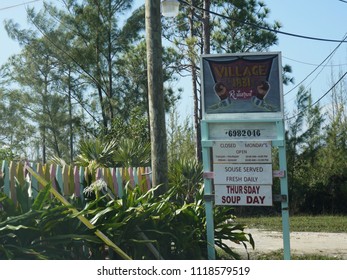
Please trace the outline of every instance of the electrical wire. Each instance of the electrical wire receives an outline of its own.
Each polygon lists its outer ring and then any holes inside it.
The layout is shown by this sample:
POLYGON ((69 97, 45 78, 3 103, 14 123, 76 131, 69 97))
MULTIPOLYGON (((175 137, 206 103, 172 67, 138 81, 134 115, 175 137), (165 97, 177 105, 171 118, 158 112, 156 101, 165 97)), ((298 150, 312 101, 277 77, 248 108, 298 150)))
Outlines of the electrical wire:
MULTIPOLYGON (((215 12, 199 7, 193 5, 182 0, 177 0, 183 4, 195 8, 202 11, 208 12, 213 15, 238 22, 259 29, 275 33, 299 38, 319 41, 330 42, 336 42, 340 44, 328 55, 326 59, 321 63, 303 80, 295 87, 293 88, 284 95, 288 94, 296 88, 308 78, 312 74, 327 60, 336 52, 337 48, 341 46, 342 43, 347 43, 346 38, 347 40, 347 34, 343 40, 331 39, 323 38, 308 36, 292 33, 282 31, 258 25, 258 24, 251 23, 220 14, 220 13, 215 12)), ((310 106, 312 107, 325 97, 329 92, 333 90, 336 85, 347 75, 346 71, 335 84, 315 102, 310 106)), ((2 8, 0 8, 0 11, 28 4, 43 0, 35 0, 11 6, 2 8)), ((303 111, 285 120, 289 120, 293 118, 302 114, 307 107, 303 109, 303 111)), ((347 1, 338 0, 342 2, 347 3, 347 1)))
MULTIPOLYGON (((338 42, 339 44, 312 72, 297 85, 284 95, 287 95, 301 84, 319 68, 323 63, 331 58, 336 51, 341 45, 343 43, 347 43, 347 35, 346 33, 342 40, 329 39, 313 37, 307 36, 291 33, 281 31, 270 28, 265 27, 255 24, 232 18, 218 13, 195 6, 182 0, 178 0, 181 4, 187 5, 200 10, 209 12, 209 13, 223 18, 232 20, 260 29, 280 34, 306 39, 322 41, 329 42, 338 42)), ((347 73, 347 72, 346 72, 331 89, 330 89, 324 94, 313 104, 311 105, 313 106, 317 103, 329 93, 343 78, 347 73)), ((296 116, 289 118, 290 119, 294 117, 296 116)))
POLYGON ((43 1, 41 0, 33 0, 35 1, 31 1, 19 4, 6 7, 0 8, 0 12, 1 11, 17 7, 29 4, 36 2, 43 1))
POLYGON ((222 18, 232 20, 255 28, 260 29, 278 34, 280 34, 299 38, 319 41, 330 42, 343 43, 347 43, 347 41, 343 41, 336 39, 331 39, 323 38, 308 36, 292 33, 282 31, 267 27, 262 26, 257 24, 251 23, 237 19, 227 16, 221 14, 213 11, 204 9, 205 8, 198 7, 187 2, 182 0, 178 0, 179 2, 183 4, 197 9, 205 12, 209 12, 209 13, 222 18))
MULTIPOLYGON (((282 54, 282 58, 284 58, 291 61, 302 64, 312 66, 319 66, 319 64, 316 64, 302 61, 290 58, 283 55, 282 54)), ((337 67, 346 66, 347 64, 347 63, 345 64, 339 64, 325 65, 322 67, 337 67)))
POLYGON ((347 33, 346 33, 343 38, 343 39, 334 49, 317 67, 306 76, 303 80, 290 90, 283 95, 285 96, 287 95, 299 86, 313 74, 318 68, 322 66, 322 64, 329 61, 337 50, 342 44, 344 42, 346 42, 347 38, 347 33))
POLYGON ((302 111, 292 116, 285 119, 287 121, 303 114, 304 114, 305 110, 309 108, 307 107, 313 107, 315 105, 320 101, 329 93, 338 85, 347 74, 347 70, 332 87, 326 92, 317 100, 312 104, 310 106, 306 106, 302 111))

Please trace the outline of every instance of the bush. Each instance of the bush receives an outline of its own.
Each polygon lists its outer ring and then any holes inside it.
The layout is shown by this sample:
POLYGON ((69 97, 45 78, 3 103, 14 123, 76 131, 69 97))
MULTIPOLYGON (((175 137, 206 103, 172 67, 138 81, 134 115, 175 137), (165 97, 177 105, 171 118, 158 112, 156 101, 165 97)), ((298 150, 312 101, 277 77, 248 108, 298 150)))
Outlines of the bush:
MULTIPOLYGON (((30 207, 11 204, 11 200, 3 194, 0 199, 1 206, 0 213, 0 259, 119 259, 122 255, 114 251, 95 235, 97 231, 101 232, 133 259, 207 259, 206 223, 201 170, 198 165, 186 162, 182 162, 183 177, 177 183, 171 183, 169 191, 160 196, 155 196, 155 192, 158 187, 145 192, 138 186, 133 188, 128 184, 125 188, 123 197, 119 198, 113 196, 105 190, 107 185, 101 182, 93 184, 84 190, 88 197, 86 204, 79 209, 80 201, 73 197, 69 198, 75 207, 66 203, 62 206, 51 194, 52 188, 49 184, 41 191, 30 207), (82 216, 91 222, 92 228, 77 218, 82 216), (184 189, 191 175, 195 182, 189 181, 189 188, 184 189), (194 170, 200 175, 194 176, 194 170)), ((251 235, 244 232, 244 226, 233 222, 226 222, 234 219, 231 208, 221 207, 216 207, 214 215, 215 219, 215 245, 221 249, 232 258, 237 259, 241 257, 224 244, 226 240, 254 247, 254 242, 251 235)))

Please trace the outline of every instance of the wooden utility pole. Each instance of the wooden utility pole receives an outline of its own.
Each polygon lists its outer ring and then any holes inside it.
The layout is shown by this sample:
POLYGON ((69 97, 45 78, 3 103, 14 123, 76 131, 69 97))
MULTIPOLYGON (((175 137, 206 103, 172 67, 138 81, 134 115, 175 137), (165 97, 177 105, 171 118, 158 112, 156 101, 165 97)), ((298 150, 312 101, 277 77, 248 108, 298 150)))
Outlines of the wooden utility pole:
POLYGON ((210 12, 209 14, 210 7, 210 0, 204 0, 203 7, 204 11, 203 16, 203 53, 206 54, 210 54, 210 12))
POLYGON ((159 189, 158 194, 164 193, 168 187, 168 178, 167 141, 165 119, 164 95, 163 88, 162 65, 161 19, 160 6, 160 0, 146 0, 145 5, 146 29, 147 59, 148 90, 149 114, 150 124, 151 146, 152 178, 152 182, 153 186, 164 185, 159 189))
MULTIPOLYGON (((200 95, 198 95, 196 69, 196 65, 192 61, 192 77, 194 100, 194 121, 197 138, 196 145, 196 156, 198 161, 202 163, 201 132, 202 107, 201 100, 202 100, 201 93, 201 88, 200 90, 200 95)), ((211 5, 210 0, 204 0, 203 5, 202 30, 202 34, 203 54, 210 54, 210 14, 209 10, 211 5)), ((190 25, 191 29, 191 36, 193 36, 193 23, 194 11, 192 7, 190 25)), ((192 5, 194 8, 195 4, 194 1, 192 0, 192 5)))

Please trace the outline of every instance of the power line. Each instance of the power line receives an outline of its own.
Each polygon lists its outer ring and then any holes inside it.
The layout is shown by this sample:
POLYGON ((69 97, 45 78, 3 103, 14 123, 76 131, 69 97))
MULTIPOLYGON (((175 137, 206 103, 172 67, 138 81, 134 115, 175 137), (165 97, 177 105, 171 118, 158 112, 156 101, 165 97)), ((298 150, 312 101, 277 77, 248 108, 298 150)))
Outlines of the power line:
MULTIPOLYGON (((308 39, 312 40, 330 42, 336 42, 340 44, 328 55, 326 59, 324 59, 322 63, 317 66, 303 81, 298 84, 300 84, 303 82, 312 74, 327 60, 332 56, 341 45, 343 43, 347 43, 346 38, 347 40, 347 33, 342 40, 330 39, 314 37, 297 34, 286 32, 281 31, 251 23, 223 15, 219 13, 204 9, 193 5, 182 0, 177 0, 183 4, 202 11, 208 12, 213 15, 238 22, 249 26, 275 33, 304 39, 308 39)), ((347 74, 346 71, 339 80, 324 94, 315 102, 311 106, 311 107, 315 105, 327 95, 347 74)), ((299 113, 285 120, 289 120, 295 117, 304 113, 304 110, 308 108, 308 106, 299 113)), ((295 89, 298 85, 297 86, 285 94, 285 95, 295 89)), ((347 2, 347 1, 341 1, 343 2, 347 2)))
POLYGON ((19 4, 6 7, 0 8, 0 11, 9 9, 25 5, 40 1, 43 1, 41 0, 36 0, 32 1, 26 2, 19 4))
POLYGON ((183 4, 197 9, 202 11, 209 12, 209 13, 222 18, 232 20, 255 28, 260 29, 278 34, 279 34, 305 39, 320 41, 328 42, 347 43, 347 41, 343 41, 336 39, 331 39, 323 38, 308 36, 292 33, 282 31, 267 27, 262 26, 257 24, 251 23, 237 19, 227 16, 221 14, 210 10, 207 10, 203 8, 195 6, 182 0, 178 0, 179 2, 183 4))
POLYGON ((289 120, 301 115, 305 112, 305 110, 309 108, 309 107, 313 107, 315 105, 320 101, 329 93, 338 85, 347 74, 347 70, 332 87, 326 92, 316 101, 312 104, 310 105, 312 106, 307 106, 300 112, 299 113, 285 119, 288 120, 289 120))
POLYGON ((326 96, 329 92, 333 90, 338 83, 340 83, 340 80, 341 82, 343 78, 347 75, 347 70, 334 85, 324 94, 315 102, 311 105, 313 106, 315 105, 326 96))
MULTIPOLYGON (((282 55, 282 57, 288 60, 298 63, 311 66, 320 66, 319 64, 311 63, 298 60, 287 57, 282 55)), ((337 67, 346 66, 347 64, 334 64, 330 65, 326 65, 323 67, 337 67)))
POLYGON ((346 33, 343 38, 343 39, 334 49, 317 67, 306 76, 303 80, 290 90, 283 95, 285 96, 287 95, 299 86, 313 74, 321 65, 327 61, 329 61, 334 54, 340 46, 341 46, 342 42, 346 42, 347 38, 347 33, 346 33))

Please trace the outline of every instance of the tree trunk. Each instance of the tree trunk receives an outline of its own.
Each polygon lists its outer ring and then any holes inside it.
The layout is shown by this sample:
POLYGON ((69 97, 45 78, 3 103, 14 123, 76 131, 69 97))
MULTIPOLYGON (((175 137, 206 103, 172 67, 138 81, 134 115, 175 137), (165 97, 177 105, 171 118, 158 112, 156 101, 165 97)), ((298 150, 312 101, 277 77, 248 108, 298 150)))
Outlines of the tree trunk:
MULTIPOLYGON (((190 64, 191 62, 190 69, 191 67, 192 79, 192 87, 194 103, 194 126, 196 133, 196 157, 199 162, 201 162, 202 158, 201 151, 202 153, 201 142, 200 120, 199 109, 199 97, 197 85, 197 70, 194 59, 192 58, 190 64)), ((191 12, 189 17, 190 35, 192 37, 194 37, 194 8, 191 8, 191 12)), ((193 7, 194 6, 194 2, 192 2, 193 7)))
POLYGON ((41 129, 42 145, 42 164, 45 164, 46 162, 46 129, 43 125, 43 128, 41 129))
POLYGON ((69 69, 68 80, 68 102, 69 120, 69 141, 70 159, 71 164, 73 161, 73 153, 74 155, 73 146, 73 141, 74 135, 73 130, 73 126, 72 107, 72 97, 71 78, 71 72, 69 69))
POLYGON ((109 19, 108 32, 108 43, 107 41, 108 47, 107 61, 108 65, 108 94, 109 114, 109 119, 111 122, 114 117, 114 111, 112 103, 113 95, 113 85, 112 64, 112 15, 111 17, 112 11, 112 1, 109 1, 108 6, 108 11, 110 15, 108 21, 109 19))
POLYGON ((168 185, 168 180, 167 139, 165 121, 164 95, 163 88, 162 65, 161 21, 160 6, 160 0, 146 0, 145 4, 146 6, 145 12, 146 18, 146 33, 147 55, 148 90, 149 111, 150 121, 151 149, 152 177, 152 182, 154 186, 163 185, 156 194, 160 194, 166 192, 168 185))

